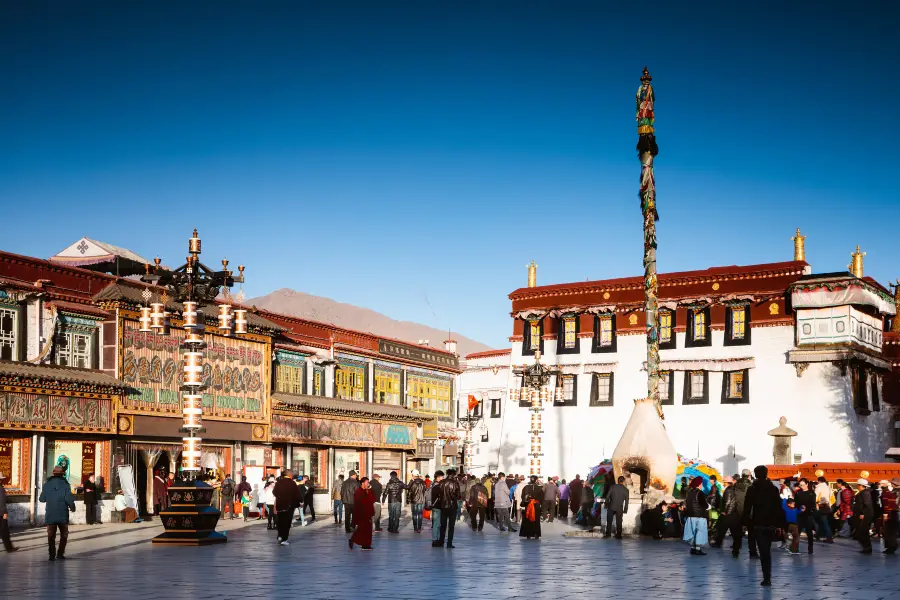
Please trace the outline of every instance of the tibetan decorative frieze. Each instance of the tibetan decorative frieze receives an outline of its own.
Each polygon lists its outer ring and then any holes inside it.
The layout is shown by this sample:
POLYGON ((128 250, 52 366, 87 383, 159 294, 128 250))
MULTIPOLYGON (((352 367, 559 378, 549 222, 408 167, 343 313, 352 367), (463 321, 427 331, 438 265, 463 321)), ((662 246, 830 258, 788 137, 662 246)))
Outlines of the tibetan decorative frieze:
POLYGON ((115 433, 113 401, 109 399, 76 397, 24 393, 0 392, 0 428, 46 431, 63 431, 97 433, 115 433))
POLYGON ((459 362, 458 357, 446 353, 434 351, 423 348, 386 340, 379 340, 379 354, 415 361, 439 367, 455 369, 459 369, 459 362))
MULTIPOLYGON (((239 338, 206 334, 202 360, 204 391, 201 398, 205 419, 226 419, 236 421, 265 422, 268 414, 269 344, 239 338)), ((131 389, 122 402, 123 410, 148 414, 182 414, 182 401, 180 387, 183 364, 180 346, 185 334, 183 330, 173 329, 169 336, 140 332, 138 323, 130 320, 122 320, 122 336, 121 377, 131 389)))
POLYGON ((276 414, 272 419, 271 435, 272 441, 280 442, 336 445, 352 447, 406 449, 404 450, 416 450, 416 432, 414 424, 368 421, 353 421, 280 415, 276 414))

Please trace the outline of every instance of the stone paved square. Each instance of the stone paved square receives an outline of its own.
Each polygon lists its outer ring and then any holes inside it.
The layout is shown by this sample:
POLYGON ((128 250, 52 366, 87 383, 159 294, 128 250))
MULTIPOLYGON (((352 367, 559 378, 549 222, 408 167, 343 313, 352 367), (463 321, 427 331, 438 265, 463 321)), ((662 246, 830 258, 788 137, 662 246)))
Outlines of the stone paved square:
POLYGON ((292 531, 290 547, 278 546, 263 522, 224 521, 218 529, 228 532, 229 543, 201 549, 153 545, 148 541, 163 529, 158 523, 134 525, 73 526, 67 562, 48 563, 44 529, 32 529, 16 534, 13 541, 23 549, 16 554, 0 554, 0 579, 5 598, 28 599, 119 597, 131 600, 166 598, 269 598, 350 599, 366 598, 419 599, 438 593, 444 598, 501 598, 614 597, 621 599, 742 598, 787 599, 900 599, 899 557, 885 557, 877 543, 875 556, 860 556, 854 542, 838 539, 833 546, 817 545, 814 556, 791 557, 782 551, 773 551, 773 588, 760 589, 758 565, 744 554, 735 561, 728 551, 710 549, 707 557, 691 557, 686 546, 675 540, 626 539, 622 541, 563 537, 572 527, 564 523, 544 524, 540 542, 525 542, 514 534, 501 533, 488 522, 483 532, 475 533, 463 522, 456 528, 455 550, 432 549, 428 532, 415 534, 406 515, 399 535, 377 534, 374 552, 348 551, 343 527, 336 527, 330 518, 292 531))

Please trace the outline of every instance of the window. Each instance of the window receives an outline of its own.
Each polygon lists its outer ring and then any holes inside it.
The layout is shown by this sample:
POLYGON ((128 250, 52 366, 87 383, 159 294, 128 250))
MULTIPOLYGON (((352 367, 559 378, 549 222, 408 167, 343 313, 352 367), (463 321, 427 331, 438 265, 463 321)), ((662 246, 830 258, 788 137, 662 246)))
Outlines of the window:
POLYGON ((689 319, 686 338, 686 347, 711 346, 710 315, 710 310, 707 306, 706 308, 692 309, 688 311, 689 319))
POLYGON ((305 371, 304 367, 297 365, 292 365, 278 364, 276 368, 276 391, 282 393, 295 394, 299 395, 304 393, 305 383, 305 371))
POLYGON ((578 340, 577 336, 579 328, 579 317, 573 315, 561 317, 559 321, 559 328, 557 348, 558 353, 578 352, 578 340))
POLYGON ((708 371, 689 371, 685 373, 685 384, 684 389, 683 404, 709 404, 708 385, 708 371))
POLYGON ((313 376, 313 388, 312 393, 316 396, 324 396, 324 369, 320 367, 314 367, 313 376))
POLYGON ((750 344, 751 331, 750 326, 750 309, 749 305, 727 307, 726 314, 726 328, 724 341, 725 345, 745 345, 750 344))
POLYGON ((855 412, 860 415, 867 415, 871 413, 867 393, 867 372, 861 366, 853 366, 851 369, 851 378, 853 402, 855 412))
POLYGON ((594 373, 592 379, 592 384, 590 401, 589 405, 594 407, 613 406, 614 402, 614 373, 594 373))
POLYGON ((745 369, 740 371, 724 372, 723 377, 722 403, 749 403, 749 371, 745 369))
POLYGON ((336 394, 338 398, 349 400, 362 401, 366 401, 365 382, 366 367, 340 363, 335 370, 335 384, 336 394))
POLYGON ((55 350, 56 364, 63 366, 83 368, 92 368, 92 349, 93 333, 78 331, 64 330, 58 336, 55 350))
POLYGON ((554 406, 577 406, 577 377, 573 375, 561 375, 557 377, 557 387, 554 396, 554 406))
POLYGON ((18 320, 18 310, 4 307, 0 307, 0 359, 5 360, 18 360, 18 347, 17 343, 19 323, 18 320))
POLYGON ((616 331, 616 323, 614 314, 603 314, 595 317, 595 326, 593 346, 592 352, 615 352, 617 344, 616 331))
POLYGON ((475 405, 471 413, 473 417, 479 418, 483 417, 483 400, 479 399, 477 405, 475 405))
POLYGON ((659 343, 660 349, 675 349, 675 312, 670 310, 663 310, 658 313, 659 325, 659 343))
POLYGON ((501 417, 501 398, 492 398, 491 401, 491 415, 490 413, 491 418, 497 418, 501 417))
POLYGON ((449 379, 443 379, 421 375, 408 374, 407 379, 407 394, 410 409, 419 412, 450 416, 451 412, 450 404, 452 383, 449 379))
POLYGON ((878 382, 876 377, 874 373, 870 376, 871 392, 870 390, 871 404, 871 409, 874 411, 881 411, 880 400, 878 386, 878 382))
POLYGON ((525 325, 523 347, 523 355, 532 355, 537 349, 543 353, 543 322, 540 318, 534 320, 526 320, 525 325))
POLYGON ((401 397, 400 390, 401 376, 399 372, 382 370, 376 367, 374 374, 375 381, 373 398, 375 403, 400 406, 401 402, 401 397))
POLYGON ((663 405, 674 405, 674 372, 670 370, 659 372, 659 393, 660 403, 663 405))

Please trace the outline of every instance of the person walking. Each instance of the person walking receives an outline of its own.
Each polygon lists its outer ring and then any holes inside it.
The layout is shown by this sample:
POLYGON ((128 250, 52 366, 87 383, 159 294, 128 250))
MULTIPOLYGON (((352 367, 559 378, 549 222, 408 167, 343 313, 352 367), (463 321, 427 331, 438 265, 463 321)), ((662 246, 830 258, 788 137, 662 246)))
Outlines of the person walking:
POLYGON ((388 529, 388 533, 399 534, 400 519, 403 499, 403 491, 409 487, 399 479, 396 471, 391 471, 389 480, 384 489, 381 499, 383 503, 387 498, 389 516, 388 529))
POLYGON ((476 480, 474 484, 470 487, 469 494, 467 498, 467 502, 470 514, 470 523, 473 531, 482 531, 486 514, 488 503, 488 491, 483 480, 480 481, 476 480))
POLYGON ((711 546, 718 548, 722 547, 726 534, 730 531, 732 539, 732 557, 737 558, 741 549, 743 531, 742 520, 742 514, 738 509, 734 478, 727 475, 724 479, 725 490, 722 494, 720 505, 720 513, 715 534, 715 539, 711 546))
POLYGON ((440 487, 439 494, 441 514, 440 515, 441 521, 439 542, 439 546, 443 546, 446 539, 446 547, 451 549, 454 548, 453 541, 455 523, 457 519, 457 512, 461 498, 461 491, 459 482, 454 468, 448 469, 446 477, 438 484, 434 487, 440 487))
MULTIPOLYGON (((8 516, 7 497, 4 486, 0 484, 0 538, 7 552, 15 552, 20 549, 11 543, 8 516)), ((0 482, 2 482, 6 477, 4 473, 0 472, 0 482)))
POLYGON ((855 497, 853 506, 854 518, 857 521, 856 526, 856 538, 862 547, 861 554, 872 554, 871 533, 871 529, 874 517, 874 504, 867 480, 862 478, 857 481, 858 492, 855 497))
POLYGON ((848 538, 852 536, 854 529, 852 525, 854 495, 850 485, 845 481, 839 478, 838 483, 840 485, 839 498, 838 518, 842 521, 842 525, 836 537, 848 538))
POLYGON ((529 484, 525 486, 522 492, 522 522, 519 532, 519 536, 528 539, 539 539, 541 536, 541 507, 544 495, 536 475, 531 475, 529 484))
POLYGON ((707 554, 699 547, 708 543, 708 526, 707 522, 709 505, 707 497, 702 490, 703 478, 698 476, 690 481, 688 492, 685 498, 685 513, 686 519, 683 540, 691 544, 690 555, 701 556, 707 554))
POLYGON ((264 485, 260 498, 264 505, 267 521, 267 530, 276 530, 276 514, 274 508, 275 501, 273 491, 276 484, 275 476, 270 475, 264 485))
POLYGON ((308 509, 310 516, 309 523, 316 522, 316 517, 314 504, 315 492, 315 485, 313 479, 308 476, 304 477, 304 481, 306 488, 306 493, 304 497, 304 502, 303 513, 308 509))
POLYGON ((382 498, 384 487, 382 483, 380 474, 374 473, 372 478, 369 481, 369 486, 372 491, 374 499, 373 520, 374 532, 378 533, 382 531, 381 520, 383 513, 382 506, 383 508, 382 498))
POLYGON ((816 494, 810 489, 809 482, 806 478, 801 478, 798 483, 799 490, 795 494, 794 498, 796 506, 798 510, 797 527, 797 538, 792 545, 791 550, 791 554, 799 554, 799 537, 801 533, 805 531, 807 536, 807 544, 808 554, 813 554, 814 550, 814 541, 815 537, 814 532, 815 516, 817 512, 816 498, 816 494))
POLYGON ((422 514, 425 504, 427 486, 424 481, 420 476, 418 470, 412 472, 413 478, 407 486, 407 500, 410 505, 412 514, 412 520, 415 532, 421 533, 423 525, 423 518, 422 514))
POLYGON ((367 477, 359 479, 359 484, 354 494, 354 518, 355 530, 348 542, 349 550, 353 550, 354 544, 360 545, 362 550, 367 551, 373 550, 372 544, 373 532, 373 522, 375 498, 367 477))
POLYGON ((900 530, 900 512, 898 512, 898 488, 900 488, 900 478, 895 478, 891 481, 883 480, 880 482, 884 529, 883 537, 884 549, 883 553, 888 554, 894 554, 898 548, 898 530, 900 530))
POLYGON ((756 546, 759 555, 760 563, 763 574, 762 586, 771 587, 771 545, 776 535, 784 529, 786 522, 779 491, 768 478, 768 469, 763 465, 759 465, 753 470, 756 478, 749 488, 745 501, 743 517, 744 522, 753 527, 756 546))
POLYGON ((99 499, 99 494, 94 474, 90 474, 88 478, 84 483, 83 488, 83 497, 85 509, 86 524, 91 525, 98 523, 97 514, 99 499))
MULTIPOLYGON (((734 483, 735 495, 735 507, 743 526, 743 519, 746 496, 752 483, 751 476, 751 471, 748 469, 743 469, 740 476, 734 483)), ((753 526, 747 526, 747 541, 750 558, 758 558, 757 547, 755 543, 755 534, 753 526)))
POLYGON ((289 545, 288 539, 292 524, 294 511, 300 503, 300 495, 298 487, 293 480, 292 471, 287 469, 276 482, 272 491, 274 499, 274 508, 276 515, 277 543, 284 546, 289 545))
POLYGON ((628 511, 629 492, 624 484, 625 480, 625 476, 620 476, 615 484, 609 488, 607 495, 607 522, 606 531, 604 535, 605 538, 610 538, 612 534, 613 522, 614 518, 616 527, 615 534, 616 539, 622 539, 622 527, 623 515, 628 511))
POLYGON ((57 465, 52 471, 52 475, 44 484, 39 497, 39 501, 46 504, 45 513, 49 551, 49 561, 66 558, 65 553, 68 537, 69 513, 74 513, 76 509, 74 498, 68 483, 64 476, 66 470, 61 466, 57 465), (60 540, 58 550, 56 546, 57 531, 59 532, 60 540))
POLYGON ((548 522, 553 522, 557 511, 556 505, 559 498, 559 490, 553 479, 548 477, 547 483, 544 487, 543 506, 543 513, 548 522))
POLYGON ((341 494, 341 499, 345 509, 345 519, 344 521, 346 533, 352 533, 352 529, 354 513, 354 509, 353 505, 355 497, 355 493, 359 486, 359 482, 357 479, 357 474, 355 470, 351 470, 348 474, 348 478, 343 482, 341 494))
POLYGON ((526 483, 520 478, 516 483, 513 490, 513 517, 516 522, 519 523, 522 512, 525 509, 522 498, 522 494, 526 483))
POLYGON ((570 508, 573 516, 577 516, 578 511, 581 509, 582 501, 582 491, 584 484, 580 477, 580 474, 576 474, 575 478, 569 485, 570 508))
POLYGON ((560 519, 568 519, 570 492, 569 485, 567 484, 565 479, 562 479, 559 486, 559 498, 558 515, 560 519))
POLYGON ((343 474, 340 474, 337 480, 334 484, 331 493, 331 498, 333 506, 333 510, 334 524, 337 525, 341 524, 343 520, 343 503, 341 499, 341 490, 344 480, 343 474))
POLYGON ((157 470, 154 477, 152 489, 154 508, 154 514, 159 515, 163 509, 165 509, 167 505, 167 487, 166 482, 162 475, 161 471, 157 470))
POLYGON ((497 521, 501 532, 507 531, 514 532, 517 530, 513 528, 510 518, 510 510, 512 506, 508 484, 502 471, 498 476, 498 480, 494 487, 495 497, 495 503, 494 507, 497 514, 497 521))
POLYGON ((817 482, 815 489, 816 505, 816 510, 813 515, 815 523, 816 533, 816 539, 820 541, 823 536, 825 537, 824 543, 833 544, 833 536, 829 521, 829 518, 832 513, 833 495, 829 484, 824 476, 819 476, 817 482))
POLYGON ((221 505, 222 517, 229 520, 234 517, 234 509, 235 483, 230 474, 226 474, 225 478, 222 483, 219 490, 220 501, 221 505))
POLYGON ((440 540, 440 536, 442 520, 442 512, 441 508, 442 504, 441 489, 440 483, 444 478, 444 474, 442 470, 437 470, 433 481, 428 491, 431 508, 432 534, 432 547, 443 547, 443 543, 440 540))
POLYGON ((306 524, 305 514, 306 498, 310 491, 307 486, 305 477, 297 477, 295 483, 298 489, 299 495, 299 502, 298 507, 299 516, 295 521, 300 523, 303 528, 306 524))

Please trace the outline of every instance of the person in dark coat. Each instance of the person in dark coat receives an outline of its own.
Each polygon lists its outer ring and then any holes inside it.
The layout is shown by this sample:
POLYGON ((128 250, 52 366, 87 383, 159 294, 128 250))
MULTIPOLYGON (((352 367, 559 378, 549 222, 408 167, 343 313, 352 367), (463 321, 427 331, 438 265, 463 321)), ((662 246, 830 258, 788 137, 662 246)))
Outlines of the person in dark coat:
POLYGON ((353 533, 355 492, 359 487, 359 481, 355 470, 350 470, 348 476, 342 485, 341 498, 345 511, 345 533, 353 533))
POLYGON ((349 548, 352 552, 354 544, 360 545, 363 550, 373 550, 372 544, 373 534, 373 521, 375 497, 369 485, 369 480, 366 476, 359 480, 359 487, 355 490, 353 504, 355 512, 353 518, 356 528, 353 534, 348 541, 349 548))
POLYGON ((665 516, 667 509, 667 504, 661 501, 656 507, 647 509, 641 513, 640 522, 640 531, 641 535, 647 535, 652 537, 657 540, 662 539, 665 529, 665 516))
POLYGON ((276 516, 277 542, 282 545, 289 545, 288 538, 291 530, 293 513, 300 503, 300 497, 298 486, 294 483, 291 470, 286 470, 276 482, 272 492, 274 499, 274 508, 276 516))
POLYGON ((161 471, 156 471, 153 483, 152 494, 153 492, 154 514, 159 515, 161 511, 167 507, 167 492, 168 488, 164 479, 161 471))
POLYGON ((754 469, 755 479, 748 489, 744 503, 743 521, 749 527, 753 527, 756 547, 758 552, 763 578, 761 585, 767 587, 771 587, 771 545, 776 535, 786 527, 786 519, 781 500, 778 490, 768 477, 768 469, 763 465, 759 465, 754 469))
POLYGON ((2 483, 5 478, 5 474, 0 472, 0 537, 7 552, 14 552, 19 549, 13 545, 11 541, 8 520, 7 496, 2 483))
POLYGON ((98 522, 97 516, 97 512, 99 501, 99 494, 94 474, 91 474, 85 482, 83 487, 86 521, 87 525, 92 525, 98 522))
POLYGON ((857 482, 858 492, 854 498, 853 509, 854 519, 857 519, 856 532, 856 537, 862 547, 861 554, 873 554, 870 532, 874 516, 874 505, 868 481, 860 478, 857 482))
POLYGON ((616 532, 615 535, 616 539, 622 539, 622 527, 623 515, 628 511, 629 490, 624 486, 625 476, 620 476, 615 484, 611 486, 608 490, 604 490, 607 500, 607 525, 604 537, 609 539, 612 535, 613 519, 615 519, 616 532))
POLYGON ((537 476, 533 475, 530 478, 530 483, 524 487, 522 494, 522 524, 519 531, 519 536, 528 539, 539 539, 541 536, 541 507, 544 495, 543 490, 539 484, 537 476))
POLYGON ((44 483, 39 498, 39 502, 46 503, 45 516, 45 522, 47 526, 49 553, 49 560, 64 559, 68 535, 69 513, 74 513, 76 509, 74 499, 68 482, 64 477, 65 469, 59 465, 53 468, 53 475, 44 483), (58 550, 56 544, 57 530, 61 536, 58 550))
POLYGON ((582 491, 585 483, 580 479, 580 475, 576 474, 575 478, 569 485, 570 508, 573 515, 576 515, 581 508, 582 500, 582 491))

